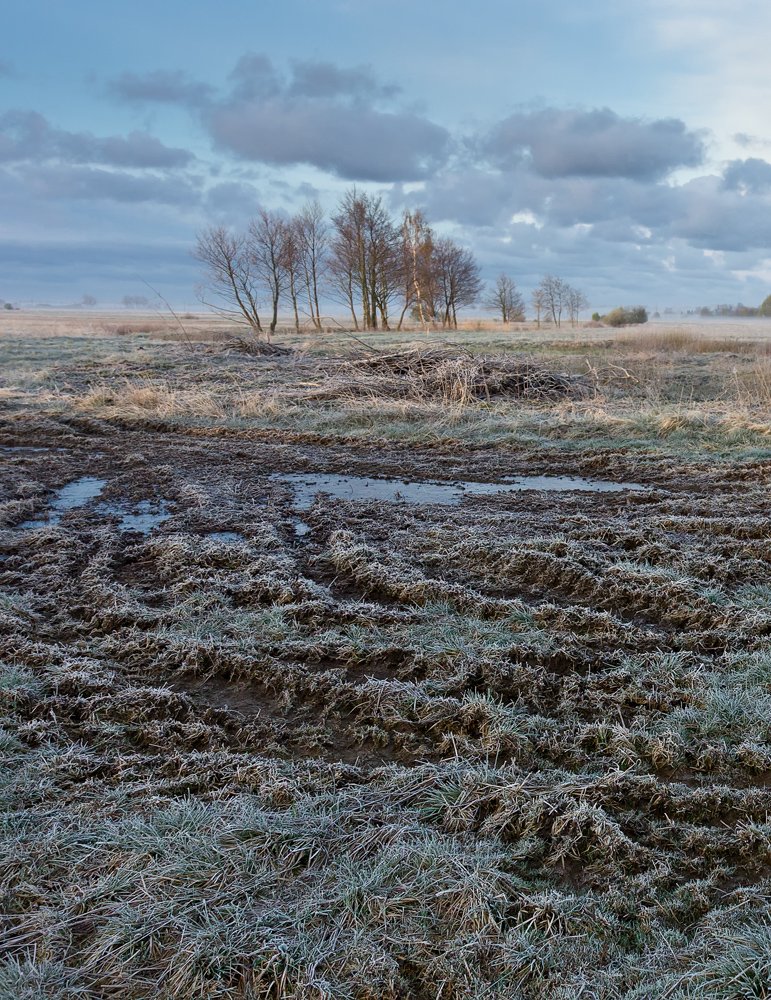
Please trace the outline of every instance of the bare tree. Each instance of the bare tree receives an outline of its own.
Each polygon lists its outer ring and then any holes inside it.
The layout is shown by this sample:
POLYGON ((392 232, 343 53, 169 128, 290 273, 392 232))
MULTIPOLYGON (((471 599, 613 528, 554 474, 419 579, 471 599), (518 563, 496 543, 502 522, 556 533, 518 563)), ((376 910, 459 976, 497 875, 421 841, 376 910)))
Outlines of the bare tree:
MULTIPOLYGON (((364 254, 364 205, 355 188, 345 193, 338 206, 338 210, 332 217, 333 228, 330 245, 329 271, 333 293, 345 303, 351 312, 355 330, 360 330, 356 309, 356 295, 366 295, 367 287, 365 277, 363 258, 364 254)), ((362 307, 365 326, 369 310, 369 303, 362 301, 362 307)))
POLYGON ((257 218, 249 224, 249 250, 254 270, 260 281, 266 288, 270 297, 272 312, 269 328, 268 339, 275 331, 277 323, 280 298, 287 285, 287 275, 284 257, 286 246, 286 221, 276 213, 262 210, 257 218))
POLYGON ((373 329, 378 328, 378 313, 381 328, 389 330, 389 311, 391 300, 401 291, 402 281, 403 258, 399 233, 380 198, 369 198, 365 218, 365 258, 371 306, 370 322, 373 329))
POLYGON ((513 280, 502 272, 496 279, 494 287, 488 293, 484 301, 484 305, 488 309, 499 313, 504 324, 514 321, 520 321, 524 319, 524 301, 513 280))
POLYGON ((328 228, 321 205, 316 201, 306 203, 295 218, 293 223, 298 253, 303 274, 303 283, 308 299, 310 315, 316 329, 321 331, 321 319, 319 303, 319 292, 327 269, 329 240, 328 228))
POLYGON ((246 322, 256 335, 261 335, 263 331, 258 310, 258 277, 253 261, 250 244, 245 234, 232 234, 224 226, 207 228, 198 234, 196 247, 192 252, 192 256, 204 265, 205 282, 196 289, 199 299, 206 305, 236 321, 246 322))
POLYGON ((550 313, 556 327, 561 327, 561 315, 567 304, 568 290, 569 286, 557 276, 546 274, 539 285, 539 289, 542 291, 546 309, 550 313))
POLYGON ((82 298, 82 305, 87 308, 93 308, 97 303, 97 299, 93 296, 89 294, 84 294, 82 298))
POLYGON ((350 308, 355 328, 359 329, 356 307, 358 301, 361 305, 362 325, 364 329, 388 328, 389 303, 401 288, 402 253, 398 233, 381 198, 365 194, 361 195, 354 188, 345 193, 332 220, 333 232, 330 244, 329 270, 337 294, 350 308))
POLYGON ((284 269, 285 283, 293 309, 295 331, 299 333, 300 325, 298 306, 298 298, 303 293, 305 272, 302 263, 302 254, 300 248, 298 229, 295 218, 288 223, 284 225, 283 240, 280 256, 281 267, 284 269))
POLYGON ((575 327, 579 317, 580 311, 588 309, 589 303, 584 293, 580 290, 567 286, 567 306, 570 318, 571 326, 575 327))
POLYGON ((145 307, 149 304, 148 300, 145 296, 137 295, 123 295, 122 304, 127 308, 136 308, 145 307))
POLYGON ((423 328, 427 329, 429 318, 433 318, 433 309, 429 312, 426 308, 426 292, 430 277, 433 252, 433 234, 421 209, 405 212, 401 228, 403 255, 405 305, 398 326, 399 330, 407 308, 413 305, 417 309, 423 328))
POLYGON ((536 313, 536 318, 537 328, 541 328, 541 315, 547 308, 547 298, 545 292, 541 286, 539 286, 533 290, 531 297, 531 303, 536 313))
POLYGON ((457 327, 457 310, 476 301, 481 290, 480 269, 471 251, 458 245, 449 237, 443 237, 435 241, 432 265, 440 295, 443 325, 457 327))

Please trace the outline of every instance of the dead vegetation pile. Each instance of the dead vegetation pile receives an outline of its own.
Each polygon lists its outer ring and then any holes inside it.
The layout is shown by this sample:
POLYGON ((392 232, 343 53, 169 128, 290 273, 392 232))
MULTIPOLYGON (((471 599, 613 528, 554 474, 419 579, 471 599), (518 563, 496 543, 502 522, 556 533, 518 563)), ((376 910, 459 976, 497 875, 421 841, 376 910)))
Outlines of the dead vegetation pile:
MULTIPOLYGON (((61 453, 10 453, 0 483, 0 919, 0 998, 186 1000, 190 997, 387 1000, 503 997, 507 1000, 659 1000, 763 998, 771 981, 771 655, 771 502, 762 477, 716 483, 710 493, 491 497, 443 508, 321 500, 302 515, 311 531, 297 538, 291 491, 220 440, 206 456, 176 440, 147 464, 148 441, 133 433, 130 454, 102 433, 101 456, 72 461, 61 453), (126 534, 89 507, 68 510, 57 523, 22 531, 13 525, 44 512, 50 486, 86 473, 110 480, 104 495, 163 496, 175 513, 154 535, 126 534)), ((75 449, 80 430, 67 426, 67 447, 75 449)), ((291 452, 280 444, 274 461, 284 465, 291 452)))
POLYGON ((233 337, 228 334, 229 338, 222 346, 222 351, 229 351, 250 356, 261 357, 285 357, 294 354, 293 349, 277 344, 255 338, 233 337))
POLYGON ((528 358, 509 355, 493 356, 477 356, 453 346, 439 345, 430 347, 356 357, 324 367, 330 377, 314 394, 314 398, 323 399, 345 396, 376 396, 388 398, 457 403, 497 398, 506 398, 527 401, 553 401, 580 397, 587 394, 589 387, 586 378, 552 370, 543 363, 528 358))

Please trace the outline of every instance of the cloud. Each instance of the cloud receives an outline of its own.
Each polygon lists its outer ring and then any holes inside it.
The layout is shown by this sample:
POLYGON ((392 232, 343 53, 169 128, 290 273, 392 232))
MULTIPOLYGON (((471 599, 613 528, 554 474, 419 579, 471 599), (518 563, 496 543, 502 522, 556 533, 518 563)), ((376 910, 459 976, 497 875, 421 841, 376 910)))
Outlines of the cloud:
POLYGON ((224 181, 209 188, 205 195, 204 206, 207 216, 220 222, 242 224, 250 217, 255 216, 261 207, 257 192, 253 186, 239 181, 224 181))
POLYGON ((678 167, 700 165, 704 158, 704 143, 700 133, 688 130, 683 122, 677 119, 646 120, 634 118, 623 118, 608 108, 585 111, 548 108, 539 111, 514 114, 497 124, 482 139, 477 152, 492 165, 507 171, 527 161, 535 173, 546 178, 577 176, 602 177, 625 177, 637 180, 654 180, 665 176, 678 167))
POLYGON ((739 190, 745 193, 756 194, 764 193, 771 189, 771 164, 760 158, 749 158, 744 160, 738 159, 729 162, 724 171, 723 177, 724 187, 728 190, 739 190))
POLYGON ((139 176, 129 172, 66 164, 55 164, 36 167, 25 171, 23 180, 28 192, 35 197, 50 200, 88 200, 109 199, 114 201, 131 203, 152 202, 183 207, 192 206, 200 201, 200 189, 193 180, 147 174, 139 176))
POLYGON ((450 138, 446 130, 407 112, 383 112, 367 107, 346 107, 327 100, 304 101, 282 97, 263 101, 255 101, 220 107, 208 116, 207 123, 216 146, 245 159, 276 165, 309 164, 348 180, 373 181, 415 180, 431 175, 446 159, 450 138))
MULTIPOLYGON (((430 217, 439 222, 452 222, 477 233, 486 230, 528 242, 539 224, 539 245, 557 238, 557 234, 583 229, 596 244, 664 245, 676 239, 693 248, 741 253, 768 248, 771 229, 771 165, 761 161, 732 161, 724 175, 706 174, 682 184, 642 182, 624 177, 603 178, 582 176, 544 178, 533 171, 527 161, 510 171, 472 169, 444 171, 428 181, 420 197, 430 217)), ((395 200, 398 204, 411 203, 414 197, 397 193, 395 200)))
POLYGON ((238 102, 267 99, 277 96, 282 92, 283 86, 282 80, 269 58, 263 54, 247 53, 238 60, 235 67, 228 77, 233 86, 230 100, 238 102))
POLYGON ((265 55, 251 54, 242 57, 230 77, 234 88, 228 97, 207 107, 202 118, 217 147, 243 159, 275 165, 308 164, 348 180, 391 181, 416 180, 433 174, 447 159, 451 138, 446 129, 403 109, 384 109, 379 106, 394 97, 399 88, 380 85, 367 67, 342 69, 329 62, 295 62, 288 80, 280 75, 265 55))
POLYGON ((393 85, 382 85, 378 83, 370 69, 365 66, 348 69, 342 69, 329 62, 309 62, 294 62, 292 80, 288 88, 289 95, 294 97, 321 98, 336 98, 345 96, 367 101, 387 100, 392 98, 401 91, 400 87, 393 85))
POLYGON ((158 139, 143 132, 134 131, 126 137, 115 136, 101 138, 87 132, 75 133, 52 127, 44 117, 37 112, 14 110, 0 116, 0 162, 46 161, 55 160, 72 163, 110 165, 128 168, 173 168, 185 166, 194 159, 193 154, 183 149, 167 147, 158 139))
POLYGON ((294 61, 288 76, 279 71, 265 54, 249 53, 241 58, 229 76, 230 91, 216 98, 208 86, 179 73, 160 71, 142 77, 125 73, 110 84, 111 93, 123 100, 176 103, 196 112, 217 149, 245 160, 279 166, 306 164, 348 180, 389 182, 418 180, 431 175, 446 162, 452 145, 450 132, 426 118, 392 104, 400 88, 379 83, 368 67, 341 68, 327 61, 294 61))
POLYGON ((127 71, 108 83, 108 91, 114 98, 127 103, 167 103, 198 107, 206 103, 214 92, 214 88, 203 82, 192 80, 182 71, 171 72, 160 70, 142 76, 127 71))
POLYGON ((0 264, 4 277, 6 297, 30 298, 50 302, 70 302, 87 292, 96 295, 102 303, 117 302, 126 293, 149 295, 147 289, 134 275, 140 274, 145 276, 174 303, 193 299, 192 287, 197 277, 197 266, 190 258, 188 244, 164 238, 148 239, 146 233, 124 233, 119 241, 104 235, 93 235, 89 241, 72 238, 0 239, 0 264))

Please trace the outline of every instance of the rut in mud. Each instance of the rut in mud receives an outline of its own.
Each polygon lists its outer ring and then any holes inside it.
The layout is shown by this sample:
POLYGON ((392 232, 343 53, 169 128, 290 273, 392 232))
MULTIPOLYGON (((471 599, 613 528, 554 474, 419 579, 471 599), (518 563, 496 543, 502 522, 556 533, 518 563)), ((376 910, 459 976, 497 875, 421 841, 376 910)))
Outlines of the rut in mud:
POLYGON ((1 949, 53 996, 220 996, 483 997, 659 996, 722 981, 737 920, 749 948, 762 956, 771 885, 771 585, 771 504, 766 470, 756 466, 686 468, 616 457, 565 459, 557 469, 539 454, 320 445, 289 438, 124 431, 99 421, 18 420, 1 425, 0 698, 8 856, 3 860, 1 949), (323 485, 347 481, 421 480, 457 492, 353 499, 323 485), (617 490, 561 489, 458 490, 457 481, 510 484, 530 475, 623 483, 617 490))

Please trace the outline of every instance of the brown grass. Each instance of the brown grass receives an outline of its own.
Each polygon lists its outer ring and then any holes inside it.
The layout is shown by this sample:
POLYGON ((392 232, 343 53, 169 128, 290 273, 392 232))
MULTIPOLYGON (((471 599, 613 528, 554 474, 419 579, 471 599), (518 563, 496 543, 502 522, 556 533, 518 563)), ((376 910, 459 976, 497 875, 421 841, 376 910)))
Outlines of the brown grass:
MULTIPOLYGON (((502 449, 346 447, 179 433, 117 430, 102 421, 49 414, 0 421, 3 445, 50 446, 50 452, 5 453, 0 488, 0 903, 0 998, 11 1000, 325 1000, 572 1000, 581 996, 610 1000, 763 1000, 771 974, 771 696, 771 589, 767 585, 771 512, 766 471, 756 463, 694 464, 638 458, 661 488, 627 495, 506 495, 444 507, 318 499, 302 516, 311 531, 298 541, 289 489, 272 473, 342 467, 352 474, 495 477, 546 466, 542 452, 502 449), (59 524, 19 530, 19 521, 44 515, 53 489, 81 475, 104 476, 106 500, 164 498, 171 518, 150 536, 126 535, 97 504, 68 510, 59 524)), ((182 404, 182 395, 124 383, 124 404, 148 412, 182 404)), ((633 467, 631 454, 600 458, 590 448, 573 456, 575 464, 607 479, 633 467)), ((684 411, 669 434, 697 423, 684 411)))
POLYGON ((637 328, 632 332, 628 332, 616 337, 614 341, 618 347, 623 347, 632 352, 673 352, 687 354, 713 353, 748 354, 763 356, 771 354, 771 340, 761 341, 739 340, 732 337, 717 337, 684 328, 667 329, 645 328, 637 328))

